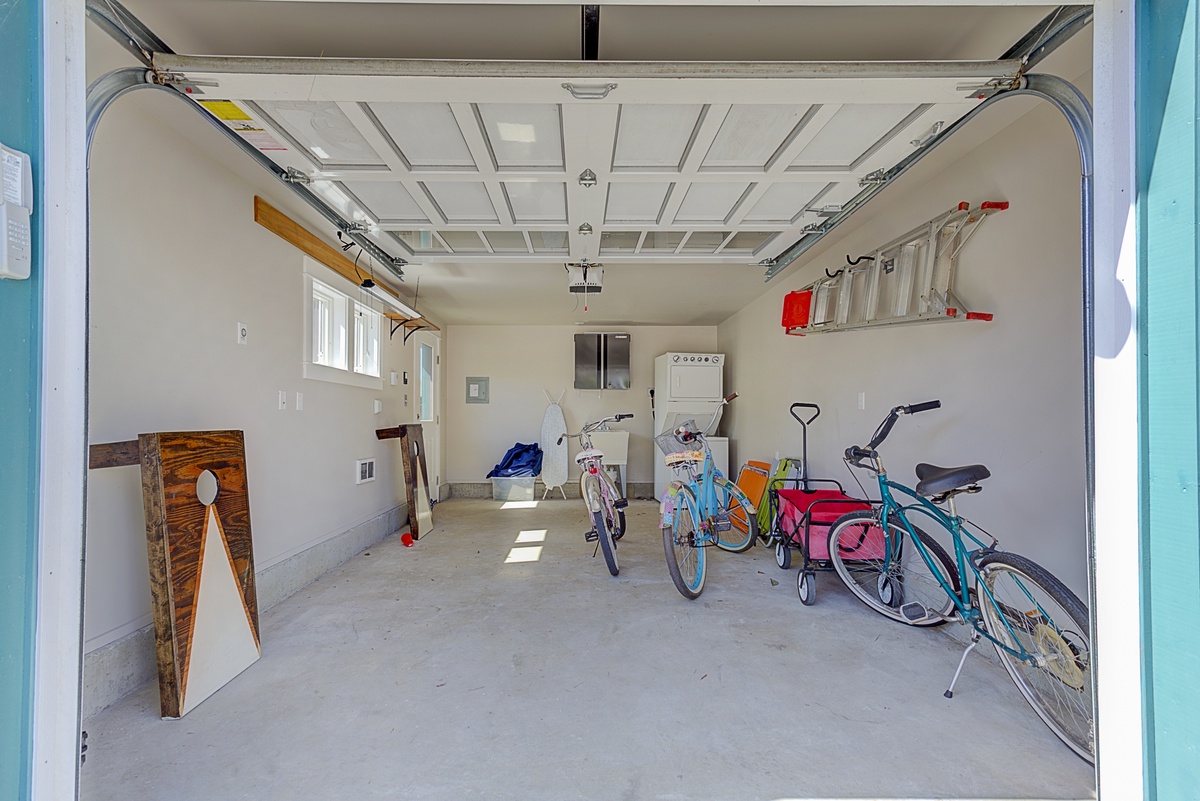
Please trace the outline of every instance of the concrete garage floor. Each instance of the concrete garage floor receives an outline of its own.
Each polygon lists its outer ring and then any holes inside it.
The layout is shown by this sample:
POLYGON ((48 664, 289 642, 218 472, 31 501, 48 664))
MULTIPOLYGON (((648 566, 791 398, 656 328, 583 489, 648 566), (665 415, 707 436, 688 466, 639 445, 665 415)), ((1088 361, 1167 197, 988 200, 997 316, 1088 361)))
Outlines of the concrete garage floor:
POLYGON ((952 702, 942 698, 961 646, 940 632, 910 629, 885 620, 858 603, 828 574, 819 575, 817 605, 802 608, 795 593, 795 571, 780 571, 765 548, 741 555, 713 552, 705 593, 692 603, 677 594, 666 573, 655 503, 631 503, 629 533, 620 546, 621 575, 613 579, 582 537, 586 519, 579 501, 545 501, 532 508, 503 508, 493 501, 453 500, 437 506, 436 529, 409 550, 393 535, 262 615, 263 658, 181 721, 158 719, 156 686, 147 686, 86 722, 90 747, 81 778, 84 801, 158 799, 533 799, 769 800, 823 798, 1093 798, 1093 771, 1054 738, 1027 706, 998 663, 972 656, 952 702))

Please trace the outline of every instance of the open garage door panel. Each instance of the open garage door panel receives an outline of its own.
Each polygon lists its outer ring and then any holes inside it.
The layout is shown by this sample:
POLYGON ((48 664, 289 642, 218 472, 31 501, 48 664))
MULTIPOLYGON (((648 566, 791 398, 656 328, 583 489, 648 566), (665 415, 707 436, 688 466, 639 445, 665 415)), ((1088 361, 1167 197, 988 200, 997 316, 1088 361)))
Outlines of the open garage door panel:
POLYGON ((660 261, 750 263, 773 257, 859 192, 874 171, 891 167, 969 111, 996 87, 1010 85, 1019 73, 1019 62, 690 64, 531 62, 450 62, 186 57, 158 54, 156 64, 181 80, 193 102, 318 194, 348 220, 358 221, 384 250, 419 261, 660 261))

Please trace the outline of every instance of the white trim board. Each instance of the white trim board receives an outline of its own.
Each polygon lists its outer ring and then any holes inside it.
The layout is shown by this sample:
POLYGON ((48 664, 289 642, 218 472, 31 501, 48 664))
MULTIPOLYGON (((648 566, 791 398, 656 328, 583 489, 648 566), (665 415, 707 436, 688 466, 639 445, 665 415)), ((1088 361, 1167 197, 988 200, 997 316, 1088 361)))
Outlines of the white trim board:
POLYGON ((79 728, 82 653, 83 549, 86 468, 87 198, 85 126, 85 11, 81 0, 45 0, 42 4, 44 208, 42 282, 43 303, 42 318, 39 509, 31 789, 32 801, 57 801, 76 797, 80 753, 79 728))

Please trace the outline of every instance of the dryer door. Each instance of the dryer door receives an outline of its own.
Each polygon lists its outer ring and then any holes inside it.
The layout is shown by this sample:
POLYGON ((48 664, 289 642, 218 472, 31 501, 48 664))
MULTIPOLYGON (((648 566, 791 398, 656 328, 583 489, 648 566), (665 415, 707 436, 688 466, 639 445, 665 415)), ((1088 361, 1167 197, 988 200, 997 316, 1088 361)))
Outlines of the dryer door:
POLYGON ((720 399, 722 396, 722 366, 718 364, 684 364, 671 366, 670 383, 670 400, 720 399))

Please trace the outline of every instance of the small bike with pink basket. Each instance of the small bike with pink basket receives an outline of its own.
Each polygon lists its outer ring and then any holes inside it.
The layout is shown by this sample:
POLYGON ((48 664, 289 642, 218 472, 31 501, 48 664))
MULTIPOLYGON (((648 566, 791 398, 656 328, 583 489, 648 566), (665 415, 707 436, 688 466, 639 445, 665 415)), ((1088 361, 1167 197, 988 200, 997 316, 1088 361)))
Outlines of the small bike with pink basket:
MULTIPOLYGON (((802 428, 802 458, 799 478, 775 478, 768 484, 767 493, 773 523, 768 539, 768 547, 774 546, 777 565, 784 570, 791 567, 793 549, 800 553, 802 561, 797 577, 797 591, 802 604, 812 605, 816 598, 815 573, 834 571, 828 552, 829 530, 832 524, 848 512, 871 511, 873 502, 854 498, 846 494, 841 483, 833 479, 810 479, 807 449, 807 428, 821 414, 817 404, 797 402, 791 405, 789 412, 802 428)), ((885 545, 883 531, 874 528, 863 531, 862 541, 856 544, 856 552, 864 559, 881 559, 885 545)))

